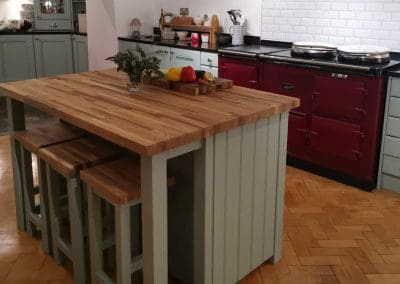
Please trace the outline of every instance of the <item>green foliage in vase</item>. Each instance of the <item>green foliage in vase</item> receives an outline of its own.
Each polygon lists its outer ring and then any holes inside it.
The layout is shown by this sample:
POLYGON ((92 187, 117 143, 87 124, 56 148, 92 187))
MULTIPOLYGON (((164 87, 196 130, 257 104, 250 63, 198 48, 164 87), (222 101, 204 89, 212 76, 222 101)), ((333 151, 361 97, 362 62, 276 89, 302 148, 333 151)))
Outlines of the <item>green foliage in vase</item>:
POLYGON ((106 59, 113 62, 117 65, 117 71, 122 71, 126 73, 129 77, 132 82, 137 81, 142 79, 146 80, 150 80, 153 75, 162 76, 163 74, 160 70, 160 66, 161 60, 153 56, 147 55, 141 47, 137 44, 136 53, 129 49, 125 52, 119 52, 115 55, 106 59))

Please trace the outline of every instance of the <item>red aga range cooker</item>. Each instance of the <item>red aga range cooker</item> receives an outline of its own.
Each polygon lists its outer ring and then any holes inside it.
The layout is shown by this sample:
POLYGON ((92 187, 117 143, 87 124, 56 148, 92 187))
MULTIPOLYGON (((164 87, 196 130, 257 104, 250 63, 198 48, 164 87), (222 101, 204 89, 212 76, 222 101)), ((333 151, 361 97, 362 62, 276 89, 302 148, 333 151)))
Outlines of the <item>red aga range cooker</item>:
MULTIPOLYGON (((350 50, 337 51, 336 47, 319 44, 314 45, 300 43, 289 50, 260 55, 257 62, 258 74, 257 87, 262 90, 300 98, 301 106, 290 113, 289 124, 288 153, 289 163, 301 166, 368 190, 376 188, 376 180, 384 104, 387 80, 386 71, 400 66, 400 62, 390 60, 389 51, 375 49, 373 54, 365 52, 356 51, 357 47, 351 47, 350 50)), ((230 59, 226 56, 222 56, 223 67, 230 59)), ((249 76, 250 72, 243 69, 240 73, 249 76)))

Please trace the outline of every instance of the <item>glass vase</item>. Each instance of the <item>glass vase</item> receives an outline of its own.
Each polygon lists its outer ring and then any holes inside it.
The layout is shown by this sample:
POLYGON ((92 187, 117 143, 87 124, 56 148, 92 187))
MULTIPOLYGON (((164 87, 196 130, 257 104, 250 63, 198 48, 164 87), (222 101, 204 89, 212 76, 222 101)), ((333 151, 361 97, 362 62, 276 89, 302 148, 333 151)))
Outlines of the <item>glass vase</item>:
POLYGON ((127 78, 127 88, 129 92, 137 92, 141 90, 142 88, 143 80, 142 76, 134 76, 128 75, 127 78))

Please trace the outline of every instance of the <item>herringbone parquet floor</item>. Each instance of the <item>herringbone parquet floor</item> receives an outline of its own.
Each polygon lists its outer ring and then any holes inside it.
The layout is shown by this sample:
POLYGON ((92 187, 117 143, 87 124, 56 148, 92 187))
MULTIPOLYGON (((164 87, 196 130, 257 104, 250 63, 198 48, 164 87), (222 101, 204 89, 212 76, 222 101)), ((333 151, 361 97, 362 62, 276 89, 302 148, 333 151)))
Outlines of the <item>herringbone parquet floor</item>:
MULTIPOLYGON (((275 283, 312 284, 350 283, 359 284, 365 283, 382 284, 400 284, 400 195, 383 190, 367 193, 317 176, 303 171, 288 167, 287 178, 284 237, 283 246, 283 259, 276 265, 266 264, 256 270, 241 282, 247 284, 275 283)), ((30 284, 39 283, 72 283, 69 270, 56 265, 50 257, 44 255, 37 241, 16 230, 8 137, 0 136, 0 283, 30 284)))

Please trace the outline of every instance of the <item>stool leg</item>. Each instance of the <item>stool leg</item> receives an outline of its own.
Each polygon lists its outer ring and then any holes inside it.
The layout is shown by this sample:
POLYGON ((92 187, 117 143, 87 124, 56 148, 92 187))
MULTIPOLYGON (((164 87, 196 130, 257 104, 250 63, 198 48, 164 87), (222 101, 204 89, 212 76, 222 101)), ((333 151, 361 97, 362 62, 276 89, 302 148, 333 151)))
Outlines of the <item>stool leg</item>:
POLYGON ((22 164, 22 184, 24 200, 25 210, 25 215, 26 229, 27 233, 31 236, 35 233, 36 229, 35 225, 31 222, 30 218, 30 214, 34 213, 35 204, 34 195, 34 191, 32 167, 32 157, 30 152, 26 150, 24 146, 21 143, 20 147, 22 164))
POLYGON ((52 241, 52 247, 54 259, 57 264, 63 264, 64 260, 58 248, 58 239, 61 238, 60 229, 61 209, 60 198, 60 194, 59 177, 51 168, 47 163, 46 165, 46 171, 47 185, 49 201, 49 212, 51 229, 52 241))
POLYGON ((88 211, 89 233, 90 252, 91 272, 91 283, 96 284, 97 282, 97 276, 100 271, 101 273, 103 269, 102 266, 103 255, 102 244, 102 227, 101 204, 101 199, 95 194, 93 192, 92 188, 88 187, 87 189, 88 203, 88 211))
POLYGON ((46 163, 38 157, 37 158, 38 175, 39 181, 40 207, 41 221, 42 243, 42 248, 46 254, 50 254, 52 251, 51 243, 52 243, 51 237, 49 213, 49 202, 47 182, 46 171, 46 163))
MULTIPOLYGON (((104 202, 104 227, 106 239, 114 235, 113 231, 115 227, 113 215, 113 205, 105 201, 104 202)), ((105 264, 107 268, 113 268, 115 264, 115 256, 114 252, 113 247, 109 247, 111 248, 107 248, 105 252, 107 256, 106 259, 107 264, 105 264)))
POLYGON ((70 220, 71 240, 71 252, 73 265, 74 281, 76 283, 85 283, 85 269, 84 246, 83 226, 82 221, 82 206, 81 193, 79 185, 77 178, 67 179, 68 200, 69 216, 70 220))
POLYGON ((116 245, 116 255, 117 284, 126 284, 131 283, 131 240, 130 233, 131 235, 130 218, 130 204, 125 204, 123 205, 117 205, 115 208, 115 223, 116 227, 115 231, 116 245))

